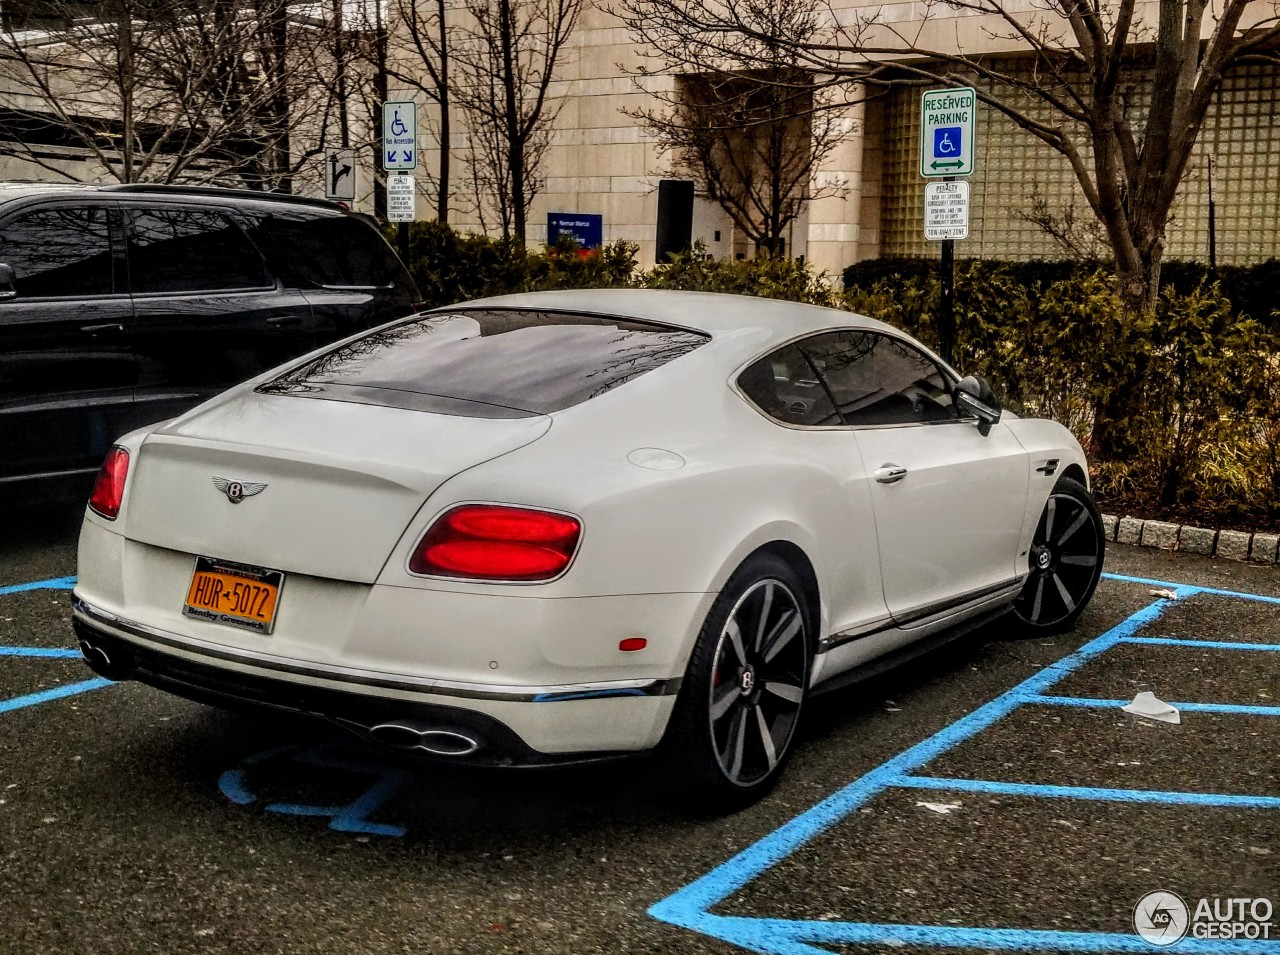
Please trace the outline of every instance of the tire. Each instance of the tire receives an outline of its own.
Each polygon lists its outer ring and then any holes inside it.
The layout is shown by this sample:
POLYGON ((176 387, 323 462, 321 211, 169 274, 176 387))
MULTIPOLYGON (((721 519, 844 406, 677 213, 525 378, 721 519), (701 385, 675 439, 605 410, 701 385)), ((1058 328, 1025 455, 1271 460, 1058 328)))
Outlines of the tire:
POLYGON ((782 772, 790 756, 807 692, 813 654, 814 612, 807 604, 800 578, 786 562, 771 554, 757 554, 747 560, 732 576, 713 605, 696 641, 663 744, 680 790, 699 811, 726 812, 746 807, 767 793, 782 772))
POLYGON ((1048 499, 1036 528, 1028 555, 1030 573, 1021 592, 1012 604, 1012 611, 1029 635, 1051 634, 1068 629, 1079 616, 1091 598, 1101 575, 1105 552, 1101 515, 1088 490, 1078 481, 1064 476, 1056 484, 1048 499))

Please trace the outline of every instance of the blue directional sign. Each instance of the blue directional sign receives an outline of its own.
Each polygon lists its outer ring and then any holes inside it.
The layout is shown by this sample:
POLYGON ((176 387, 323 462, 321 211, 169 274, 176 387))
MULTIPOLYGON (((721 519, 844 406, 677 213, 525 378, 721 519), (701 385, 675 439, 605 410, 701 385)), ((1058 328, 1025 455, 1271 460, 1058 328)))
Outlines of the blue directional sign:
POLYGON ((561 236, 567 236, 574 239, 582 250, 598 249, 602 244, 602 215, 581 213, 548 213, 547 236, 548 245, 555 245, 561 236))
POLYGON ((382 154, 383 168, 388 171, 410 171, 416 169, 418 156, 416 104, 412 101, 388 101, 383 103, 383 121, 382 154))
POLYGON ((976 109, 976 93, 971 87, 924 91, 921 103, 921 175, 927 178, 966 176, 973 174, 975 158, 974 128, 976 109))

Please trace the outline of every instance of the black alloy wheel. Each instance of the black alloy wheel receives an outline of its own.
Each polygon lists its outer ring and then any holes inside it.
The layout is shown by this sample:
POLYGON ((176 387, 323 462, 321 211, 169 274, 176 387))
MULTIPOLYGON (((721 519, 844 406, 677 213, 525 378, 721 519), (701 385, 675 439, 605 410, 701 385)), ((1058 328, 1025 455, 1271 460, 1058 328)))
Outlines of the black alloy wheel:
POLYGON ((1033 633, 1046 633, 1067 629, 1080 614, 1092 596, 1101 574, 1105 551, 1101 516, 1088 490, 1076 480, 1063 477, 1057 484, 1048 499, 1034 534, 1028 557, 1030 573, 1012 608, 1018 619, 1033 633))
POLYGON ((789 566, 774 555, 754 556, 735 573, 717 600, 699 636, 668 734, 687 786, 718 810, 740 808, 767 792, 788 759, 807 692, 812 659, 810 616, 799 580, 789 566))

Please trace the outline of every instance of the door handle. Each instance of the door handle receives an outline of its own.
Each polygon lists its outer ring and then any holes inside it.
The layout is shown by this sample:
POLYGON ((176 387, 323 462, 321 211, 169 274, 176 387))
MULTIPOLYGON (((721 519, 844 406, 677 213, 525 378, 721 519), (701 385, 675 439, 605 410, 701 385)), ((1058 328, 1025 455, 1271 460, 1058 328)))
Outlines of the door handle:
POLYGON ((892 464, 886 464, 874 472, 875 479, 878 483, 887 484, 892 484, 902 480, 908 473, 906 468, 892 464))
POLYGON ((117 323, 106 323, 102 324, 80 326, 81 331, 91 334, 95 334, 107 332, 116 333, 122 333, 124 330, 124 325, 117 323))

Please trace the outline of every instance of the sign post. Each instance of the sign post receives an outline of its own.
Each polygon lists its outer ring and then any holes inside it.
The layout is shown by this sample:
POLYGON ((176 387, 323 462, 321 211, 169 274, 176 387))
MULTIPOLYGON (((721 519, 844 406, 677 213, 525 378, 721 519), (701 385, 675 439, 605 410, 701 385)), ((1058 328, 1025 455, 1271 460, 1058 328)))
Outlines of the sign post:
POLYGON ((955 338, 954 293, 954 240, 968 237, 969 183, 953 181, 955 177, 972 175, 975 166, 976 146, 974 135, 977 97, 974 88, 959 87, 924 91, 921 102, 920 173, 926 179, 944 179, 942 183, 926 184, 925 221, 925 238, 942 242, 940 281, 939 335, 940 353, 944 360, 951 364, 955 338))
MULTIPOLYGON (((383 102, 382 154, 383 166, 387 173, 409 173, 416 169, 418 152, 416 103, 409 99, 383 102)), ((388 220, 397 222, 397 246, 402 261, 408 261, 408 223, 415 218, 415 198, 414 180, 411 175, 388 175, 387 208, 388 220), (393 181, 399 196, 395 216, 392 212, 393 181)))

